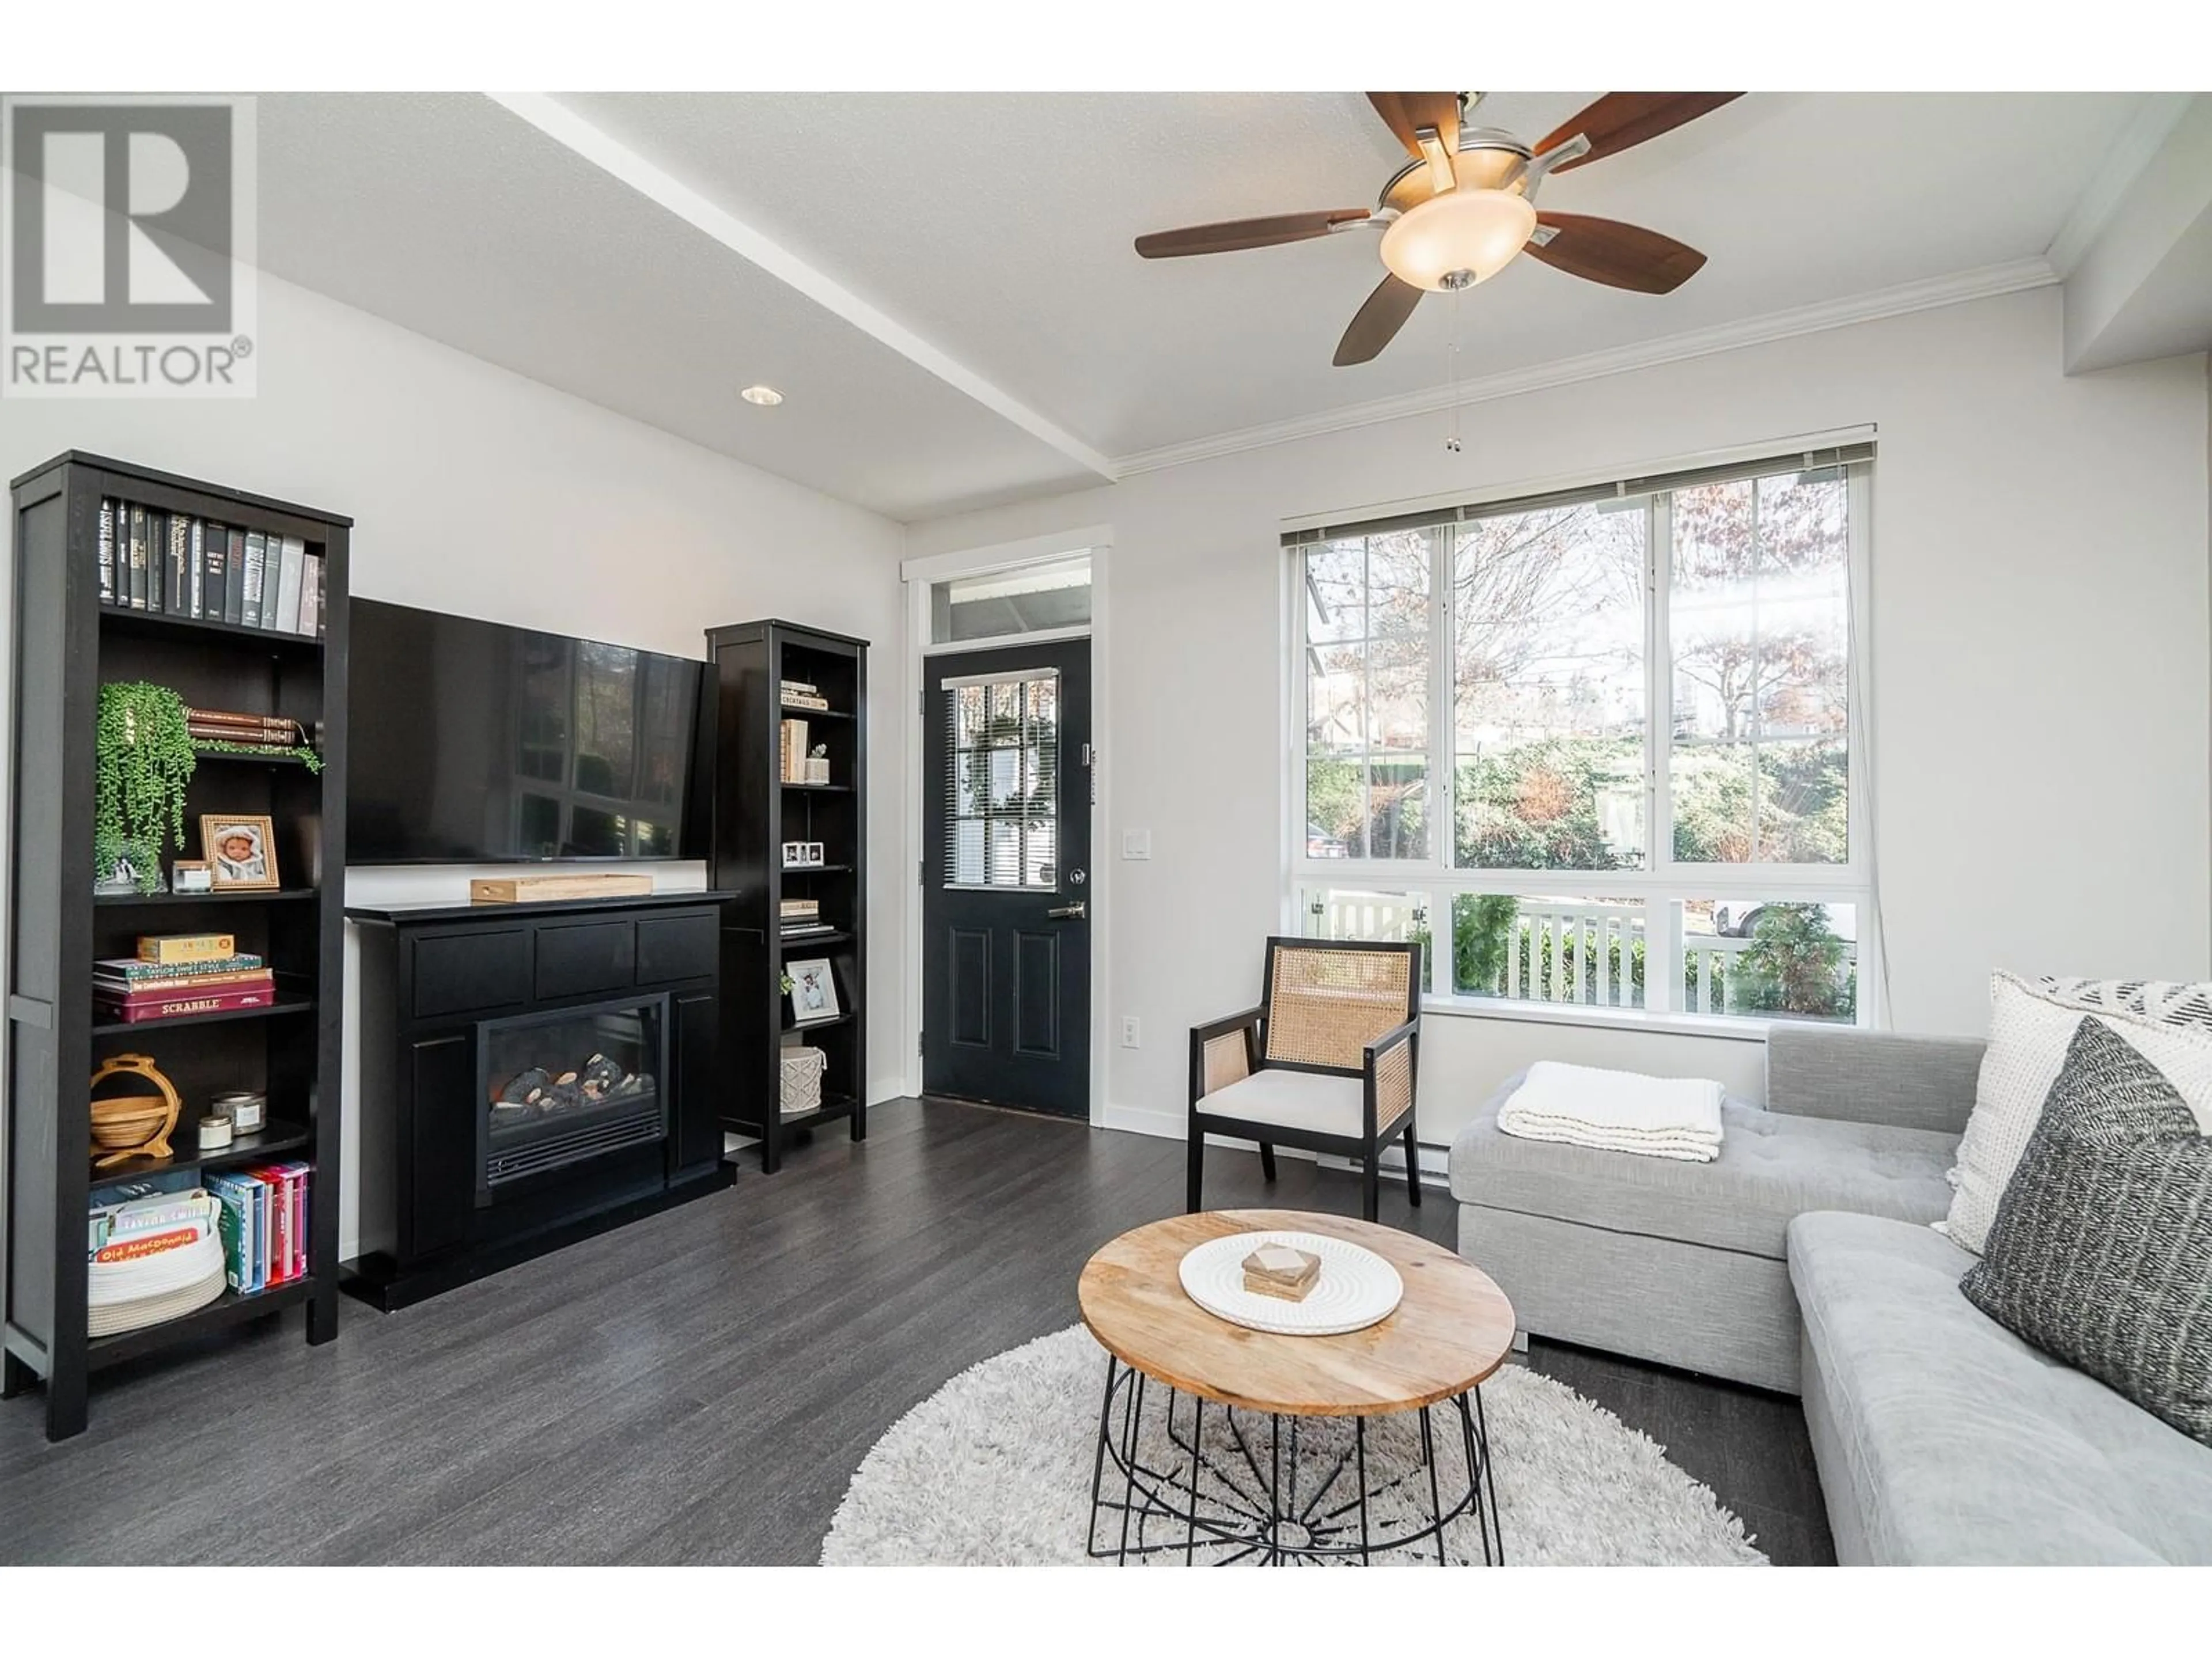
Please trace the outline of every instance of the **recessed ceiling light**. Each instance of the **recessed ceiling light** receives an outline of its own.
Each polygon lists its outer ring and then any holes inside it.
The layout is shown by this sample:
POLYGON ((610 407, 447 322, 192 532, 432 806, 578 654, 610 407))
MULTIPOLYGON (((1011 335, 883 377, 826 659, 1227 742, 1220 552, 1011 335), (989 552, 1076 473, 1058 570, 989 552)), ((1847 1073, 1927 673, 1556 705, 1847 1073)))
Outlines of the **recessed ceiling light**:
POLYGON ((746 402, 763 407, 774 407, 783 403, 783 394, 774 387, 763 384, 756 384, 744 388, 739 394, 746 402))

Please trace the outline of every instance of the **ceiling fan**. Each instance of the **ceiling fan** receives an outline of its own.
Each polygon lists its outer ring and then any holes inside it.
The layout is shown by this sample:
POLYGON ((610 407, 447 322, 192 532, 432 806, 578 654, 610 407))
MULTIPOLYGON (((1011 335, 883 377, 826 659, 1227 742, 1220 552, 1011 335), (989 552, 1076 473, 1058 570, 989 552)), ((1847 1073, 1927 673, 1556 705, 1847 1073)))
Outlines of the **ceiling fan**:
POLYGON ((1461 290, 1489 278, 1523 250, 1568 275, 1650 295, 1669 293, 1705 263, 1705 254, 1659 233, 1610 219, 1535 210, 1533 199, 1547 176, 1621 151, 1674 129, 1742 95, 1739 93, 1608 93, 1533 146, 1500 129, 1468 125, 1465 118, 1483 94, 1446 92, 1369 92, 1370 103, 1413 158, 1386 182, 1373 209, 1352 208, 1222 222, 1138 237, 1135 252, 1150 259, 1263 247, 1361 228, 1381 230, 1380 257, 1389 272, 1356 313, 1334 354, 1336 367, 1369 362, 1390 343, 1425 292, 1461 290))

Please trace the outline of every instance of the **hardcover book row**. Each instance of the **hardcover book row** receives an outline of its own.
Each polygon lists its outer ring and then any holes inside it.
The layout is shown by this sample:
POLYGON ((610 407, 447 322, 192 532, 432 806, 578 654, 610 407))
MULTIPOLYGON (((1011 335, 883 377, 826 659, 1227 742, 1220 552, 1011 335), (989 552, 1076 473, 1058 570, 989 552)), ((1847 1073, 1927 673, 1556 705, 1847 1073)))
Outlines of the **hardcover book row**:
POLYGON ((322 635, 325 592, 323 556, 308 551, 304 540, 172 514, 110 498, 100 504, 98 559, 101 604, 114 608, 212 621, 313 637, 322 635))

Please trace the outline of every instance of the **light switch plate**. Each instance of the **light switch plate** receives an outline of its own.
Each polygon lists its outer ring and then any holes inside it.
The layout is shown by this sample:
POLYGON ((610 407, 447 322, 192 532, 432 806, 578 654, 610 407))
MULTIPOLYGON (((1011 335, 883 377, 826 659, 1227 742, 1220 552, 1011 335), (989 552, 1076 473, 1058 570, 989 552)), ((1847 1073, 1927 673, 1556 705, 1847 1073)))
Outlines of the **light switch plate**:
POLYGON ((1151 835, 1149 830, 1124 830, 1122 836, 1121 857, 1128 860, 1146 860, 1152 857, 1151 835))

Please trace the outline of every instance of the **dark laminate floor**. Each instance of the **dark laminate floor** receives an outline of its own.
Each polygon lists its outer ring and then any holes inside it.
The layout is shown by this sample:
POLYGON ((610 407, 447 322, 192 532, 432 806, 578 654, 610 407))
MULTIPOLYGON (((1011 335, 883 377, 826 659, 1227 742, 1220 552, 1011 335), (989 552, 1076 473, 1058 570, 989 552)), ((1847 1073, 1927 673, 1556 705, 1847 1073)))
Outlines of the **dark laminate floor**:
MULTIPOLYGON (((348 1301, 337 1342, 307 1349, 295 1310, 200 1353, 111 1373, 95 1390, 90 1432, 49 1447, 36 1392, 0 1407, 0 1562, 811 1562, 852 1469, 890 1423, 969 1363, 1074 1322, 1073 1284, 1087 1255, 1113 1234, 1180 1207, 1181 1145, 971 1107, 902 1102, 875 1110, 864 1146, 832 1130, 799 1150, 774 1179, 745 1168, 735 1188, 387 1317, 348 1301)), ((1650 1434, 1741 1516, 1778 1562, 1832 1559, 1804 1430, 1796 1401, 1540 1343, 1532 1361, 1650 1434)), ((1213 1153, 1207 1201, 1356 1211, 1354 1179, 1287 1158, 1270 1190, 1250 1153, 1213 1153)), ((1387 1192, 1382 1220, 1449 1241, 1455 1212, 1441 1192, 1413 1212, 1401 1186, 1387 1192)))

